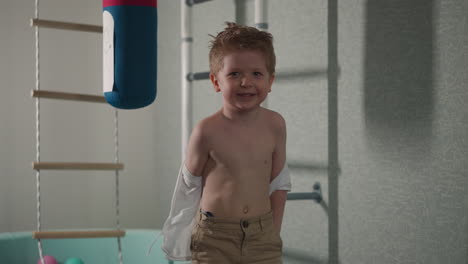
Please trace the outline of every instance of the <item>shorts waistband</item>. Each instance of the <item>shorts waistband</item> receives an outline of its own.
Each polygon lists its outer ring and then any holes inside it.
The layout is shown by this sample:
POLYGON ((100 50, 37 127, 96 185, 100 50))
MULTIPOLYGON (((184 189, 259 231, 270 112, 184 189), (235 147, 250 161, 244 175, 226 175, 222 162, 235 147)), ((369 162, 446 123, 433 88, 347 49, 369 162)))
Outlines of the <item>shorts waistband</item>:
POLYGON ((262 229, 273 226, 273 217, 271 211, 266 214, 254 217, 242 218, 238 219, 213 217, 207 216, 200 212, 198 214, 198 224, 201 226, 211 227, 215 228, 218 227, 224 229, 238 229, 236 230, 243 229, 241 230, 248 229, 262 229))

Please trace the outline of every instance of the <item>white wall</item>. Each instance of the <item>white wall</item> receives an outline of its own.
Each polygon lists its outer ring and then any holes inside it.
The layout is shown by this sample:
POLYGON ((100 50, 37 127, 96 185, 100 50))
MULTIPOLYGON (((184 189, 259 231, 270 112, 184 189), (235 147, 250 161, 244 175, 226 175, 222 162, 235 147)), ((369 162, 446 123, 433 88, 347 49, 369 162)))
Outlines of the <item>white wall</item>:
MULTIPOLYGON (((341 171, 339 182, 339 250, 341 263, 414 263, 435 264, 444 263, 465 264, 468 260, 468 197, 467 186, 468 112, 464 105, 467 100, 468 66, 468 4, 465 0, 403 1, 382 2, 354 0, 339 2, 339 155, 341 171)), ((159 4, 158 99, 151 107, 135 111, 120 111, 121 159, 127 167, 122 174, 121 210, 123 226, 129 228, 160 228, 169 209, 169 203, 180 161, 180 108, 179 1, 161 0, 159 4)), ((292 167, 294 191, 310 191, 315 180, 320 182, 327 198, 327 176, 323 171, 311 170, 310 165, 327 165, 327 77, 321 73, 327 66, 327 46, 326 1, 290 1, 270 0, 270 30, 274 35, 278 61, 278 73, 296 71, 317 73, 312 77, 289 80, 278 78, 270 97, 270 107, 282 113, 288 123, 288 160, 292 167)), ((33 30, 28 27, 28 19, 33 13, 33 4, 25 1, 11 1, 0 4, 0 88, 3 94, 0 98, 0 232, 35 229, 35 180, 29 163, 34 159, 34 100, 28 96, 34 85, 34 59, 33 30)), ((42 100, 42 159, 113 160, 112 111, 104 106, 57 102, 42 100)), ((43 173, 43 219, 45 228, 105 227, 113 225, 113 178, 111 173, 43 173)), ((43 89, 100 93, 100 37, 83 33, 69 33, 43 29, 41 33, 41 60, 43 89)), ((289 263, 324 263, 328 253, 327 217, 322 208, 312 202, 288 202, 285 218, 283 235, 289 263)), ((213 1, 194 7, 194 71, 207 71, 208 34, 215 34, 222 29, 224 21, 234 21, 234 1, 213 1)), ((43 18, 100 24, 101 10, 99 1, 72 1, 41 0, 43 18)), ((194 84, 194 122, 220 108, 220 96, 214 93, 208 81, 199 81, 194 84)), ((253 24, 253 0, 247 0, 247 24, 253 24)))

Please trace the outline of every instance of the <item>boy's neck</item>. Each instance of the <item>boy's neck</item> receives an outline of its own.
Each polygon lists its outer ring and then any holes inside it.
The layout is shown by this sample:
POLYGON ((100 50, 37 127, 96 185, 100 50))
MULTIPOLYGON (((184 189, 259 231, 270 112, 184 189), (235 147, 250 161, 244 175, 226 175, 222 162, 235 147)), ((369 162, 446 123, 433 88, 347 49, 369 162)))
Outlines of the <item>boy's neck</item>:
POLYGON ((224 118, 230 121, 242 123, 248 123, 255 122, 257 119, 259 115, 262 110, 262 107, 258 107, 249 111, 233 111, 223 107, 220 111, 220 112, 224 118))

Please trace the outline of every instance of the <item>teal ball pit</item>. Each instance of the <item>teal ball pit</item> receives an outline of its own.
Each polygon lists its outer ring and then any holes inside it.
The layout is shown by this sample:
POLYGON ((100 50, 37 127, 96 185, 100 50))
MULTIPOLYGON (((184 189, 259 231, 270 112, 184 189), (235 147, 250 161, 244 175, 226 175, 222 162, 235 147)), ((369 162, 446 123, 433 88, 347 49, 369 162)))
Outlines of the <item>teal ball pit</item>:
MULTIPOLYGON (((112 264, 119 263, 118 254, 118 244, 116 238, 84 238, 80 239, 43 239, 42 242, 44 255, 48 255, 52 256, 61 264, 70 258, 78 258, 82 260, 84 264, 112 264)), ((130 264, 161 264, 184 263, 184 262, 167 261, 160 247, 162 239, 161 237, 155 245, 150 255, 145 256, 151 243, 160 230, 136 230, 126 230, 126 235, 121 239, 122 243, 122 248, 123 262, 130 264)), ((0 233, 0 263, 19 264, 37 263, 39 256, 37 242, 32 236, 32 232, 17 232, 15 233, 0 233)))

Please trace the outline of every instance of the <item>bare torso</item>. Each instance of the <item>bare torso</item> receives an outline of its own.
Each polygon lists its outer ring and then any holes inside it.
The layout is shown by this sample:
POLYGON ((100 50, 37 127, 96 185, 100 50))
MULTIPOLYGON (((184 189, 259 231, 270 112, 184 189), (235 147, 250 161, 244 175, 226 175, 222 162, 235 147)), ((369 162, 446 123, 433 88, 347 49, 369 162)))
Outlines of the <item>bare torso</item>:
POLYGON ((272 169, 272 157, 275 147, 275 130, 273 126, 273 112, 263 108, 258 114, 263 115, 254 122, 247 124, 240 124, 228 119, 220 112, 215 114, 207 119, 207 127, 205 137, 209 156, 203 170, 203 192, 200 206, 203 210, 212 212, 216 217, 229 218, 242 218, 263 215, 271 210, 269 195, 269 186, 272 169))

